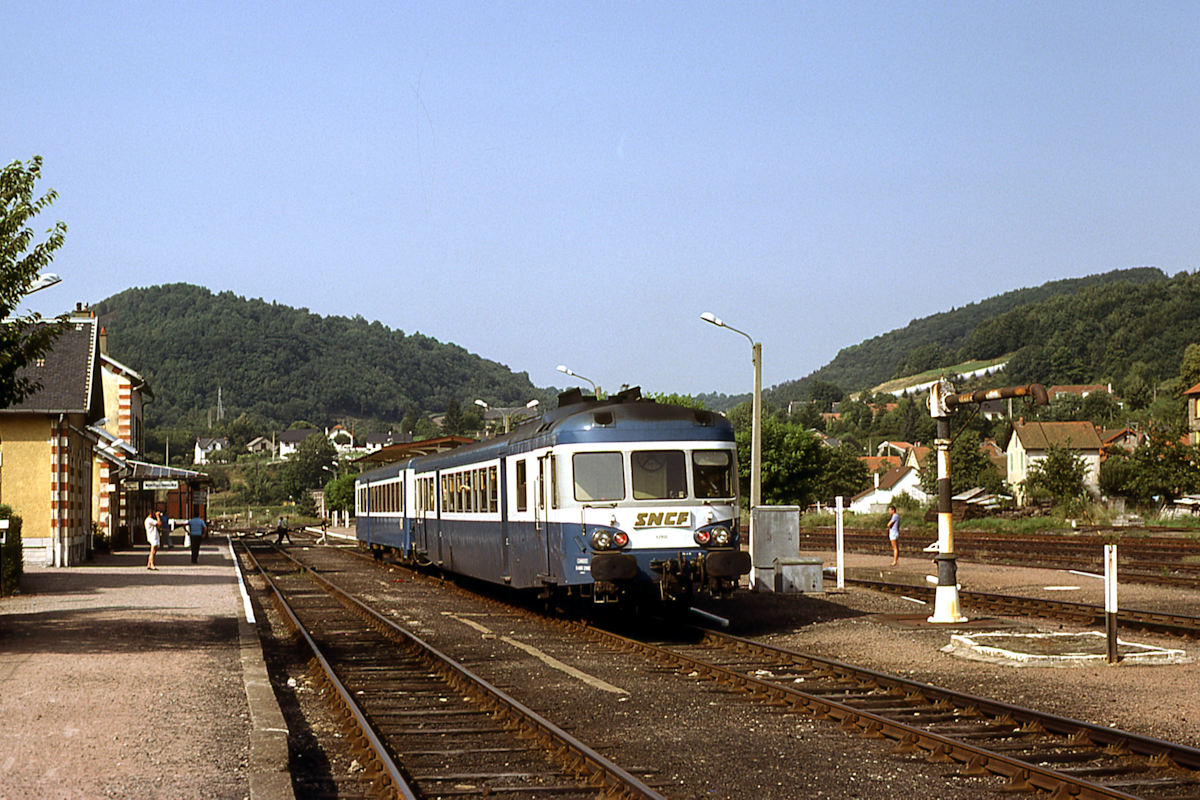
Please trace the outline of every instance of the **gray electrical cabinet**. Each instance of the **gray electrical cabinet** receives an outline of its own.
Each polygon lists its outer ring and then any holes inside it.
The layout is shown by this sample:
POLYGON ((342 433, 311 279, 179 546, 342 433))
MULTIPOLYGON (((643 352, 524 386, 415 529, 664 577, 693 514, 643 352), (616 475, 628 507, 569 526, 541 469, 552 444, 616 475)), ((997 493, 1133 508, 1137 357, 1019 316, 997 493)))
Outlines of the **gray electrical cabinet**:
POLYGON ((822 592, 823 588, 821 559, 801 558, 799 554, 801 508, 797 506, 758 506, 752 510, 752 528, 750 548, 752 566, 750 578, 751 588, 756 591, 799 592, 822 592))

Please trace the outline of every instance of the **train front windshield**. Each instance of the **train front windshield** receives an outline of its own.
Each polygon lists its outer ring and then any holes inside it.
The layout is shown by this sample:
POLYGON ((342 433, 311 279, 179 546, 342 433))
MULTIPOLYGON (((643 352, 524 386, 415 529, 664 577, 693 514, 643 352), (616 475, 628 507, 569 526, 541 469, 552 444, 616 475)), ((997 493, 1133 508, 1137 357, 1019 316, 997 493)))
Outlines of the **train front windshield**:
MULTIPOLYGON (((632 495, 633 500, 662 500, 685 499, 689 496, 688 471, 688 454, 680 450, 640 450, 629 453, 632 495)), ((575 499, 580 502, 622 501, 627 497, 624 475, 625 460, 623 454, 618 452, 576 453, 573 458, 574 486, 575 499)), ((700 500, 733 499, 733 455, 727 450, 698 450, 691 453, 692 496, 700 500)))

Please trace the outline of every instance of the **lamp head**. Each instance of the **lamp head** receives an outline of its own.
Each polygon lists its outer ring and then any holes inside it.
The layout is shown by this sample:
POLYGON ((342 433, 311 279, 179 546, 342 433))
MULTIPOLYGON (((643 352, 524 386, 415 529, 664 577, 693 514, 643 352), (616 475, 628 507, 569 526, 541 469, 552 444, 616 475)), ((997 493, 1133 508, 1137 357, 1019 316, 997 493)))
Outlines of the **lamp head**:
POLYGON ((476 399, 474 402, 475 404, 480 406, 486 410, 489 408, 488 404, 480 399, 476 399))
POLYGON ((720 327, 724 327, 723 321, 710 312, 705 312, 700 315, 701 319, 705 321, 720 327))
POLYGON ((537 407, 539 404, 539 400, 533 399, 526 404, 526 407, 531 409, 537 407))
POLYGON ((574 376, 574 373, 566 366, 561 364, 556 367, 556 370, 559 372, 570 376, 574 376))

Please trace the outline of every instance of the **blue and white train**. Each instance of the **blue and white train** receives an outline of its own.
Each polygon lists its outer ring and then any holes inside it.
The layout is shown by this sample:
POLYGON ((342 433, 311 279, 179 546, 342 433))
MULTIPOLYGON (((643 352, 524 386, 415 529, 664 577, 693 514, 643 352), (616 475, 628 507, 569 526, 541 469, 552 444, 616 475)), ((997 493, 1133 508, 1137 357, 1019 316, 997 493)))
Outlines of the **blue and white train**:
POLYGON ((750 570, 749 554, 739 548, 736 449, 731 425, 719 414, 644 400, 636 387, 601 401, 572 390, 560 396, 558 408, 504 436, 381 467, 359 475, 356 482, 356 535, 361 545, 378 553, 394 550, 405 560, 516 588, 570 593, 604 602, 649 595, 668 600, 685 600, 699 591, 725 597, 750 570))

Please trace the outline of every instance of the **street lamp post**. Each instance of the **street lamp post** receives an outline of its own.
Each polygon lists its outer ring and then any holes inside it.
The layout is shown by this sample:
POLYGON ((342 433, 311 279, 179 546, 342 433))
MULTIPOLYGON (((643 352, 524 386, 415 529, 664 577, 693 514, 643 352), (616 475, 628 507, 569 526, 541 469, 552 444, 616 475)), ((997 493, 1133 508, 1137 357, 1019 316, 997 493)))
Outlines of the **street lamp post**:
POLYGON ((727 324, 710 312, 705 312, 700 315, 702 320, 719 327, 724 327, 745 337, 752 344, 752 359, 754 371, 754 387, 752 409, 751 474, 751 494, 750 501, 751 519, 750 538, 753 543, 753 509, 761 504, 761 345, 747 333, 727 324))
POLYGON ((556 370, 569 376, 574 377, 591 384, 595 396, 597 400, 600 399, 600 390, 594 381, 591 380, 574 372, 566 366, 561 364, 556 367, 556 370))

